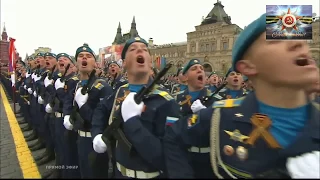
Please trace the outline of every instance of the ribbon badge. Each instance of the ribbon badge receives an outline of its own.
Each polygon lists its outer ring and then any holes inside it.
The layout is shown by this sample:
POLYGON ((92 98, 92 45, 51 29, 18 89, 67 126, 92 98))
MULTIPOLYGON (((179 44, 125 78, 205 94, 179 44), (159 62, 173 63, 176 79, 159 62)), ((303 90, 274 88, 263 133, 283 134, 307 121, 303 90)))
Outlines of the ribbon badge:
POLYGON ((250 132, 249 138, 246 142, 247 144, 254 145, 254 144, 258 138, 262 136, 263 139, 268 143, 271 148, 281 148, 281 147, 275 139, 270 133, 268 130, 272 123, 271 119, 267 116, 263 114, 255 114, 251 117, 251 121, 252 123, 255 127, 251 133, 250 132))
POLYGON ((130 92, 129 90, 125 90, 124 92, 124 96, 122 97, 115 98, 117 99, 115 100, 119 103, 120 103, 125 100, 125 99, 130 92))
POLYGON ((189 95, 187 95, 185 100, 178 104, 180 105, 184 105, 184 104, 188 103, 189 106, 191 106, 191 101, 192 97, 189 95))

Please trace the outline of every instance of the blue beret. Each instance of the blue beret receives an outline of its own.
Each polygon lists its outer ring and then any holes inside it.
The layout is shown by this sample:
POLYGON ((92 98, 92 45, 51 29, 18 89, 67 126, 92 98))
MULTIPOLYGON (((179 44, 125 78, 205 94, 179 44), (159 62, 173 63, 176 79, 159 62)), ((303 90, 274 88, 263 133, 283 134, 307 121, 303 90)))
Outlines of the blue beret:
POLYGON ((232 52, 232 66, 237 72, 236 67, 236 63, 243 58, 243 56, 248 49, 252 44, 266 29, 266 14, 264 14, 250 24, 242 31, 234 44, 232 52))
POLYGON ((32 60, 33 60, 35 59, 31 56, 29 56, 28 58, 27 56, 27 61, 32 60))
POLYGON ((197 59, 191 59, 186 65, 183 69, 182 73, 185 74, 190 68, 191 67, 196 64, 200 64, 200 61, 197 59))
POLYGON ((44 57, 44 53, 40 53, 42 52, 38 53, 37 53, 35 57, 35 58, 40 57, 44 57))
POLYGON ((89 44, 84 43, 83 46, 80 47, 76 50, 75 59, 76 62, 78 55, 82 52, 87 52, 91 53, 94 57, 96 60, 96 57, 94 51, 87 45, 89 44))
POLYGON ((248 77, 247 76, 243 76, 244 83, 245 82, 249 81, 248 80, 248 77))
POLYGON ((217 73, 215 72, 211 72, 211 73, 208 78, 209 78, 213 75, 217 75, 217 73))
POLYGON ((48 52, 44 54, 44 57, 50 56, 56 58, 56 54, 48 52))
POLYGON ((121 67, 119 63, 116 61, 113 60, 108 63, 108 68, 111 64, 115 64, 119 66, 120 67, 121 67))
POLYGON ((184 67, 179 67, 181 68, 178 68, 176 75, 177 76, 179 76, 180 72, 182 71, 184 67))
POLYGON ((147 47, 148 45, 147 40, 146 42, 143 38, 137 37, 127 40, 127 42, 125 44, 121 54, 121 59, 125 60, 123 59, 125 59, 125 55, 130 45, 136 42, 140 42, 146 45, 147 47))
POLYGON ((228 72, 227 72, 225 77, 228 77, 229 74, 235 70, 231 67, 232 68, 229 68, 228 72))
POLYGON ((69 55, 66 53, 59 53, 56 57, 57 61, 60 57, 65 57, 69 59, 74 65, 75 63, 75 62, 73 58, 69 55))

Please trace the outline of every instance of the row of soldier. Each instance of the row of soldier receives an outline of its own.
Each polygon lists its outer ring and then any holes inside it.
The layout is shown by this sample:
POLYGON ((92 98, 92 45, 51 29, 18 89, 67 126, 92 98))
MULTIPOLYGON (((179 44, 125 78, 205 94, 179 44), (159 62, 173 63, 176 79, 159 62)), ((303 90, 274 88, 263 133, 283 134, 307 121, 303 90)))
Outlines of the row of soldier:
MULTIPOLYGON (((318 177, 319 171, 319 96, 314 93, 320 89, 316 83, 319 79, 319 70, 311 59, 308 45, 301 41, 282 41, 270 43, 265 40, 265 14, 247 27, 240 35, 233 48, 233 65, 226 75, 226 81, 218 86, 206 87, 206 78, 204 69, 199 60, 193 59, 177 72, 181 84, 172 86, 163 81, 156 84, 138 101, 141 90, 153 84, 154 76, 150 73, 151 61, 147 42, 141 38, 134 38, 126 42, 122 53, 123 67, 126 71, 126 79, 120 75, 120 66, 115 62, 108 63, 109 73, 113 78, 107 80, 96 76, 94 51, 86 44, 76 50, 75 61, 66 53, 55 54, 51 53, 37 54, 35 58, 27 58, 30 69, 20 68, 22 78, 19 85, 19 103, 28 125, 23 130, 32 129, 32 133, 26 137, 27 141, 37 138, 38 142, 29 146, 32 151, 46 147, 46 151, 42 156, 34 158, 39 166, 55 158, 56 168, 50 176, 65 178, 136 178, 140 179, 153 178, 216 178, 290 177, 295 178, 318 177), (243 88, 243 74, 248 77, 247 90, 243 88), (270 58, 268 50, 274 52, 270 58)), ((218 84, 219 77, 212 73, 208 78, 218 84)))

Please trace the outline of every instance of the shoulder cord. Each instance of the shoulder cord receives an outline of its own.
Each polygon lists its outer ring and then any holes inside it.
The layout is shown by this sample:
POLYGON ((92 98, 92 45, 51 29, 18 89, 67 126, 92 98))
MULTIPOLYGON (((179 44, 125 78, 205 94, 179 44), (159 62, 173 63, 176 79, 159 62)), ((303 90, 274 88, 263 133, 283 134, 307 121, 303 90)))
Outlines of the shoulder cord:
POLYGON ((231 178, 236 179, 237 179, 226 167, 223 163, 221 158, 220 151, 220 139, 219 135, 220 131, 220 125, 221 115, 220 108, 216 108, 211 118, 211 122, 210 139, 210 143, 211 151, 210 155, 211 159, 211 164, 215 175, 220 179, 224 179, 223 176, 222 176, 219 174, 218 165, 221 165, 222 168, 231 178), (217 161, 218 159, 218 163, 217 161))

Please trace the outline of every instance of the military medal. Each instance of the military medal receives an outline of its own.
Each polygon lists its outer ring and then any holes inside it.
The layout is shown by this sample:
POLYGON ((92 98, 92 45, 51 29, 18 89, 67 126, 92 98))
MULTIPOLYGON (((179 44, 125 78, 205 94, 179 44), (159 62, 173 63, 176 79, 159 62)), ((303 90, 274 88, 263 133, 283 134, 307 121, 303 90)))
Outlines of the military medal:
POLYGON ((241 160, 243 161, 243 160, 247 159, 248 155, 248 153, 247 149, 246 149, 242 146, 238 146, 236 150, 237 157, 241 160))
POLYGON ((223 150, 225 155, 230 156, 234 154, 234 148, 233 147, 229 145, 225 145, 223 150))

